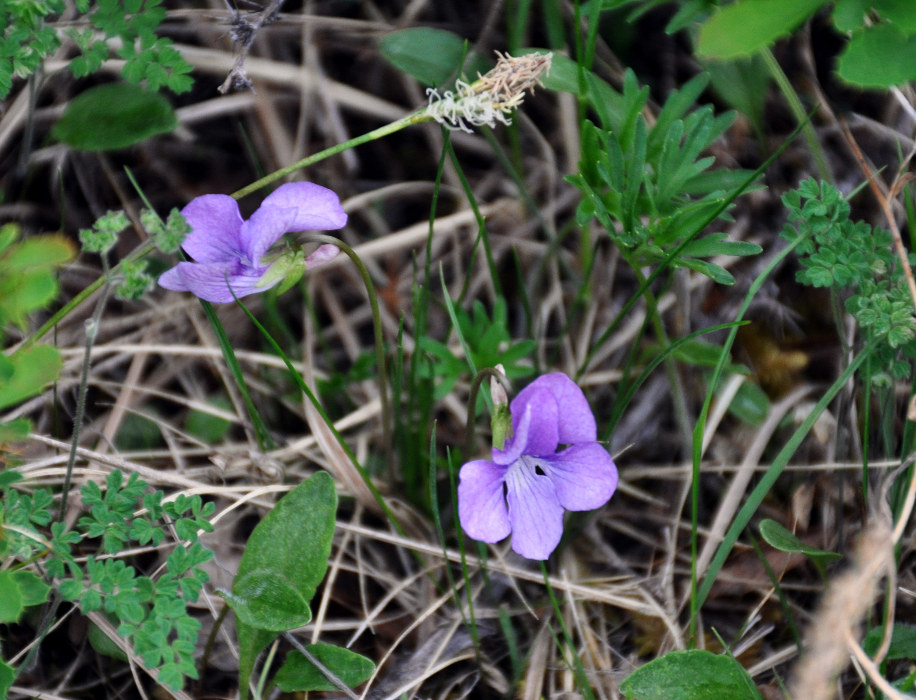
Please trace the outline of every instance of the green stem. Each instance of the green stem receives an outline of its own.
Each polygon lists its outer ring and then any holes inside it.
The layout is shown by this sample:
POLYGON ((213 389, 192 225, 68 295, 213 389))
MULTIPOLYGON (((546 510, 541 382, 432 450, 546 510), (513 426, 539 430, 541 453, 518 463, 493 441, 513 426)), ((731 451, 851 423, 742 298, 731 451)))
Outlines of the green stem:
POLYGON ((829 181, 833 181, 831 170, 825 152, 818 139, 815 131, 795 89, 768 47, 761 50, 762 57, 769 71, 783 94, 790 109, 799 124, 821 178, 829 181))
POLYGON ((424 110, 420 110, 395 121, 342 143, 337 144, 269 174, 230 195, 237 200, 268 185, 296 171, 314 164, 334 155, 363 144, 389 135, 412 125, 434 120, 424 110))
POLYGON ((393 461, 394 451, 391 439, 391 430, 392 414, 389 402, 387 388, 387 370, 384 347, 383 331, 379 305, 377 295, 368 270, 353 248, 341 240, 326 234, 314 233, 307 235, 307 239, 336 246, 348 256, 357 268, 365 285, 371 309, 373 324, 376 354, 379 376, 379 386, 382 415, 383 442, 385 447, 386 459, 390 475, 393 480, 393 461))

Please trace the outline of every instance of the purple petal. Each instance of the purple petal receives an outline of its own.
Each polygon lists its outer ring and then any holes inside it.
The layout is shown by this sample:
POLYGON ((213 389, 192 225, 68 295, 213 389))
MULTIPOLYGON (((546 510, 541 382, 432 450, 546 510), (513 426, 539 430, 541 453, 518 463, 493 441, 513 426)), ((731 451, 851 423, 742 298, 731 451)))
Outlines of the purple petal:
POLYGON ((522 454, 531 455, 549 455, 555 453, 559 440, 558 428, 564 408, 551 393, 537 385, 540 380, 536 380, 517 395, 510 405, 513 422, 513 446, 519 444, 523 446, 522 454), (524 417, 530 413, 530 423, 526 430, 524 424, 524 417))
POLYGON ((337 256, 339 252, 339 248, 331 244, 323 244, 305 258, 306 269, 312 269, 325 264, 337 256))
POLYGON ((546 476, 537 474, 534 468, 519 462, 510 469, 506 478, 508 507, 512 533, 512 549, 526 558, 536 560, 546 560, 559 543, 563 529, 563 509, 558 500, 550 479, 546 476))
POLYGON ((478 460, 465 463, 459 472, 458 499, 459 520, 463 529, 471 538, 489 543, 497 542, 509 535, 511 529, 503 489, 503 484, 506 472, 505 468, 484 460, 478 460))
POLYGON ((240 257, 243 249, 239 239, 242 223, 237 203, 231 196, 218 194, 210 194, 195 198, 182 209, 182 214, 192 229, 182 244, 183 249, 197 262, 206 263, 228 262, 240 257))
POLYGON ((268 249, 286 233, 296 231, 329 230, 342 228, 346 224, 347 218, 335 193, 329 189, 307 182, 285 183, 267 197, 246 223, 243 238, 249 258, 255 265, 268 249))
POLYGON ((595 419, 587 400, 580 387, 563 373, 551 373, 538 378, 516 397, 516 401, 521 400, 526 391, 535 388, 548 391, 554 398, 559 407, 558 444, 573 444, 581 442, 594 442, 597 438, 595 419))
POLYGON ((257 286, 262 273, 255 269, 244 269, 239 273, 237 263, 217 263, 203 264, 182 262, 159 276, 159 284, 165 288, 177 291, 189 291, 203 300, 219 303, 226 303, 234 301, 229 285, 239 298, 268 289, 274 284, 261 287, 257 286))
POLYGON ((537 460, 553 484, 559 502, 565 509, 576 511, 594 510, 604 505, 615 492, 618 482, 618 474, 616 466, 605 448, 598 442, 575 445, 549 458, 542 458, 537 460))

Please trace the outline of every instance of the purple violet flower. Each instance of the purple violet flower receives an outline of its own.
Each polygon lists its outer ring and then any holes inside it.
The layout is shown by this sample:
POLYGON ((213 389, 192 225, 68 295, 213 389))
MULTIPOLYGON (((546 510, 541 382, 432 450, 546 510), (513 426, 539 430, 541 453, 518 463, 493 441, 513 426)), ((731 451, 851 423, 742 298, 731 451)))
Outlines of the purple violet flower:
POLYGON ((617 469, 606 449, 598 443, 595 419, 581 389, 563 373, 542 375, 520 392, 510 404, 513 433, 502 450, 493 447, 492 460, 473 460, 461 466, 458 490, 459 518, 464 531, 475 539, 493 544, 512 533, 511 547, 519 554, 532 560, 546 560, 559 543, 562 535, 564 510, 581 511, 593 510, 605 504, 615 491, 618 481, 617 469))
MULTIPOLYGON (((195 262, 181 262, 160 276, 159 285, 170 290, 191 292, 200 298, 212 302, 233 302, 233 291, 238 298, 266 290, 280 282, 280 277, 259 287, 259 282, 270 266, 270 262, 263 259, 269 248, 287 232, 340 229, 346 224, 347 218, 335 193, 328 189, 308 182, 285 183, 264 199, 261 205, 248 220, 242 220, 236 200, 227 195, 210 194, 197 197, 187 204, 181 212, 192 229, 181 246, 195 262)), ((305 259, 306 268, 312 268, 331 260, 339 251, 334 245, 322 245, 305 259)))

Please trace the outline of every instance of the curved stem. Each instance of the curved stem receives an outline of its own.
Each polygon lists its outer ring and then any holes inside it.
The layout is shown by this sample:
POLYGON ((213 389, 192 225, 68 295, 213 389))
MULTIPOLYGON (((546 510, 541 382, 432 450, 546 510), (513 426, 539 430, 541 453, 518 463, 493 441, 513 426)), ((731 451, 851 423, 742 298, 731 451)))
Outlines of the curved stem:
POLYGON ((367 268, 352 247, 339 239, 325 234, 313 233, 307 235, 305 239, 334 245, 344 252, 356 266, 363 280, 369 298, 374 330, 376 354, 379 376, 379 387, 382 412, 382 421, 383 439, 388 467, 391 473, 393 454, 390 426, 392 418, 387 389, 388 381, 380 309, 376 292, 367 268))

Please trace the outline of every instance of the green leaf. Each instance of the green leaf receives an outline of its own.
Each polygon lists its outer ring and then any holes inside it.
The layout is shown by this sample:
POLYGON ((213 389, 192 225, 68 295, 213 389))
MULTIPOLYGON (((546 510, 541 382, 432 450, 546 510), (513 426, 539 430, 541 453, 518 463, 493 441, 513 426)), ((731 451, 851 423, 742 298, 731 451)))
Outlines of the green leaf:
POLYGON ((280 632, 306 625, 311 619, 308 599, 304 598, 288 580, 274 570, 254 570, 235 578, 232 593, 223 593, 241 622, 255 628, 269 631, 280 632))
MULTIPOLYGON (((429 86, 439 86, 454 76, 458 70, 465 51, 465 40, 449 31, 427 27, 415 27, 396 31, 389 34, 381 40, 379 48, 381 56, 398 69, 429 86)), ((466 70, 465 74, 476 75, 466 70)))
POLYGON ((756 54, 750 57, 736 58, 729 61, 710 59, 702 62, 703 67, 709 74, 711 87, 725 102, 745 115, 757 130, 762 132, 764 128, 764 112, 770 75, 760 55, 756 54))
POLYGON ((717 700, 760 700, 760 695, 750 677, 741 665, 730 656, 717 655, 705 650, 673 651, 650 662, 632 673, 621 685, 621 691, 628 700, 717 700))
POLYGON ((45 385, 57 379, 62 368, 62 362, 59 351, 54 346, 38 345, 18 351, 5 359, 3 371, 0 375, 0 408, 5 408, 16 404, 42 391, 45 385))
POLYGON ((10 235, 15 239, 19 234, 17 227, 5 227, 2 244, 5 249, 0 260, 0 321, 13 323, 24 328, 27 315, 48 305, 58 295, 58 286, 53 273, 56 266, 73 259, 76 247, 67 239, 59 235, 48 235, 31 237, 20 243, 10 247, 10 235))
POLYGON ((38 605, 45 602, 48 598, 50 590, 50 586, 43 581, 39 576, 32 572, 27 570, 19 570, 12 573, 14 580, 19 587, 23 603, 26 606, 38 605))
POLYGON ((124 662, 128 662, 128 656, 119 646, 94 623, 90 623, 88 633, 88 640, 93 649, 97 652, 101 654, 124 662))
MULTIPOLYGON (((318 472, 284 496, 255 528, 250 537, 240 562, 236 580, 244 586, 246 595, 250 595, 250 583, 245 578, 252 572, 272 572, 295 588, 304 601, 310 601, 326 572, 334 530, 337 504, 337 496, 332 478, 326 472, 318 472)), ((240 687, 244 700, 255 662, 260 651, 277 636, 274 630, 263 630, 239 620, 237 624, 240 659, 240 687)), ((232 593, 237 594, 234 585, 232 593)))
MULTIPOLYGON (((317 660, 347 686, 352 688, 368 680, 374 672, 375 666, 370 659, 344 648, 322 643, 307 645, 306 648, 317 660)), ((337 686, 327 679, 320 670, 298 651, 291 651, 273 680, 283 692, 308 691, 333 691, 338 690, 337 686)))
POLYGON ((3 260, 4 267, 30 268, 48 268, 60 265, 73 259, 75 252, 74 244, 63 235, 48 234, 50 235, 31 236, 21 242, 6 255, 3 260))
POLYGON ((916 32, 916 5, 910 0, 877 0, 873 3, 875 8, 882 17, 895 24, 898 28, 907 33, 911 33, 916 32))
POLYGON ((728 285, 733 285, 735 281, 733 276, 723 267, 707 261, 687 258, 678 260, 678 263, 686 267, 702 274, 708 277, 719 284, 728 285))
MULTIPOLYGON (((22 441, 27 439, 32 427, 30 420, 23 418, 19 418, 7 423, 0 423, 0 446, 16 442, 22 441)), ((5 479, 19 480, 21 476, 14 472, 5 472, 0 475, 0 489, 12 482, 5 479), (10 474, 15 474, 15 476, 5 476, 10 474)))
POLYGON ((2 660, 0 660, 0 698, 6 698, 9 690, 17 675, 16 670, 2 660))
POLYGON ((891 23, 866 28, 854 33, 845 50, 838 59, 837 72, 845 81, 864 87, 885 88, 903 84, 916 79, 916 35, 906 35, 891 23))
POLYGON ((729 58, 750 55, 790 33, 817 11, 828 0, 742 0, 733 4, 722 7, 703 24, 696 50, 699 55, 720 58, 729 58))
POLYGON ((744 422, 752 426, 757 426, 761 425, 770 411, 771 403, 766 393, 758 384, 751 382, 743 382, 739 388, 728 408, 729 412, 744 422))
POLYGON ((872 0, 837 0, 834 6, 833 15, 833 20, 836 27, 840 32, 850 32, 862 26, 865 20, 865 16, 872 4, 872 0))
POLYGON ((771 519, 765 519, 760 522, 759 529, 761 535, 766 542, 776 549, 784 552, 795 553, 802 553, 812 558, 821 572, 826 564, 841 558, 840 554, 819 549, 806 544, 779 523, 771 519))
POLYGON ((52 136, 78 150, 114 150, 128 147, 156 134, 169 132, 176 128, 178 122, 174 111, 166 98, 135 85, 124 83, 110 83, 90 88, 71 100, 63 115, 52 130, 52 136))
MULTIPOLYGON (((212 412, 193 409, 188 414, 185 424, 185 430, 205 443, 212 444, 221 442, 232 425, 231 421, 220 415, 216 415, 212 412)), ((230 415, 231 405, 227 399, 220 397, 210 402, 215 410, 225 415, 230 415)))
POLYGON ((0 623, 10 623, 17 622, 20 618, 24 610, 25 606, 21 589, 18 583, 15 579, 11 571, 0 571, 0 623))
MULTIPOLYGON (((907 659, 911 660, 916 659, 916 627, 902 624, 894 624, 892 634, 891 643, 885 658, 887 660, 907 659)), ((868 656, 874 656, 883 641, 884 631, 884 625, 869 630, 863 641, 862 646, 868 656)))
POLYGON ((681 255, 696 257, 709 257, 717 255, 742 256, 758 255, 762 252, 762 247, 754 243, 743 241, 734 241, 724 240, 727 234, 717 233, 692 240, 681 250, 681 255))

